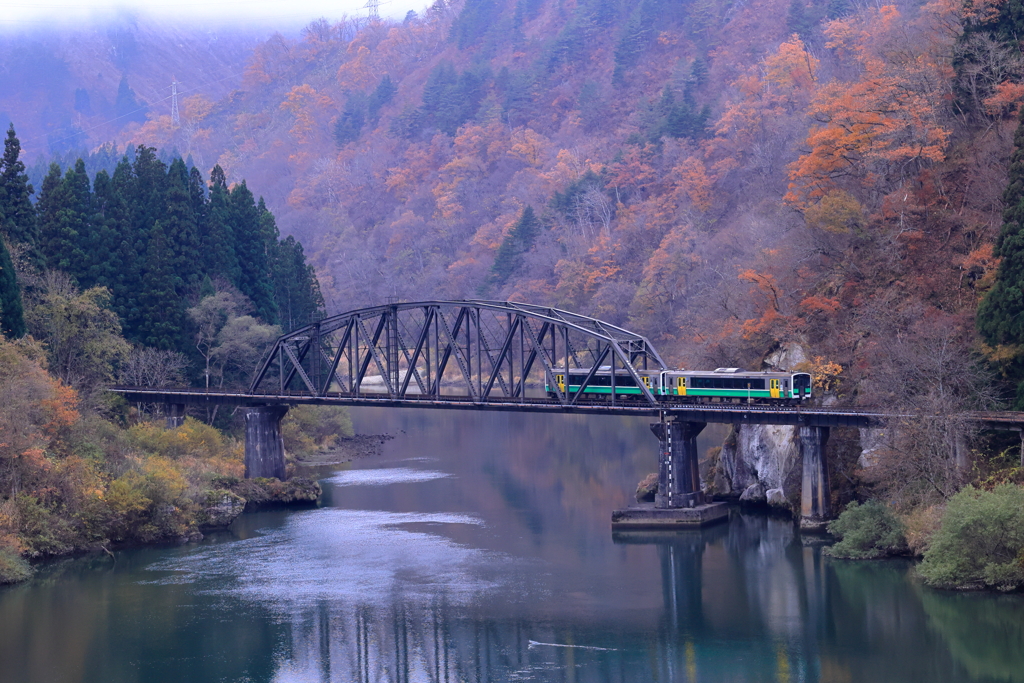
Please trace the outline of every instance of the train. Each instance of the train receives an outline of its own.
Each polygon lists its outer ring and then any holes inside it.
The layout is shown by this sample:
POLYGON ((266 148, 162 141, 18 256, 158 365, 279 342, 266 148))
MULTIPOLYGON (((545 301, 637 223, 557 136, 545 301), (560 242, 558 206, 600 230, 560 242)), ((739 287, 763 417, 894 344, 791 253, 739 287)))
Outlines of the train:
MULTIPOLYGON (((804 372, 759 372, 745 371, 738 368, 719 368, 713 371, 664 370, 636 370, 640 380, 660 402, 734 402, 792 404, 805 402, 812 397, 812 376, 804 372)), ((567 373, 565 368, 556 368, 549 373, 558 390, 546 378, 544 387, 549 398, 557 398, 559 392, 577 393, 593 368, 571 368, 567 373)), ((595 399, 610 399, 613 390, 611 366, 602 366, 595 370, 582 395, 595 399)), ((614 391, 616 399, 643 398, 643 391, 626 369, 616 368, 614 376, 614 391)))

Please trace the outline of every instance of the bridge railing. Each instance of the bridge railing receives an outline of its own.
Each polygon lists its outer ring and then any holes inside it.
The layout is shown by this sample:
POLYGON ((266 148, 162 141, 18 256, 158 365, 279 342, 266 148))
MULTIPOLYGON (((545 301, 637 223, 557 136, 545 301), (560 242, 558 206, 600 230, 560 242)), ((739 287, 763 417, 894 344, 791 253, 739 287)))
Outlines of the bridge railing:
MULTIPOLYGON (((637 371, 667 369, 664 361, 644 336, 596 319, 558 309, 519 303, 469 300, 396 303, 357 310, 324 319, 284 335, 271 348, 249 387, 250 394, 300 392, 315 397, 334 395, 386 394, 392 398, 462 396, 481 403, 494 398, 525 398, 528 385, 545 383, 562 405, 575 405, 602 366, 632 379, 643 401, 656 405, 656 399, 637 371), (554 378, 555 370, 583 370, 584 380, 572 390, 567 382, 560 385, 554 378)), ((611 392, 609 402, 623 400, 611 392)))

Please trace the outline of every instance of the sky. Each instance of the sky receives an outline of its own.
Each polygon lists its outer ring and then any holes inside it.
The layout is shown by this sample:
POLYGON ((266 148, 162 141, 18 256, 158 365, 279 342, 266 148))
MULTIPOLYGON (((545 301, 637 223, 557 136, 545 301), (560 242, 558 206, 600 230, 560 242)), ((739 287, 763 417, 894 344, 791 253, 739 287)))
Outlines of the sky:
MULTIPOLYGON (((43 28, 48 25, 86 21, 96 21, 132 15, 179 23, 207 23, 214 25, 232 24, 301 26, 321 17, 334 21, 344 16, 367 16, 366 0, 303 0, 299 3, 280 0, 129 0, 17 0, 11 2, 0 0, 0 27, 11 29, 43 28)), ((403 18, 410 9, 421 12, 427 3, 423 0, 381 0, 379 7, 380 17, 403 18)))

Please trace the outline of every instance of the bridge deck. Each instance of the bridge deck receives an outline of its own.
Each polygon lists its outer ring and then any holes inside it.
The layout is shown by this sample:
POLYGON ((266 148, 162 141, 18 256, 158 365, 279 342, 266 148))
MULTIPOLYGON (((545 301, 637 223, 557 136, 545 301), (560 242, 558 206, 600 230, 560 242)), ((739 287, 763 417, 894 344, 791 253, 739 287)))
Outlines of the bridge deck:
MULTIPOLYGON (((714 423, 796 425, 830 427, 873 427, 903 416, 889 414, 873 408, 838 408, 730 403, 660 403, 656 405, 640 401, 623 401, 612 405, 606 401, 588 400, 572 405, 564 405, 554 399, 542 397, 504 398, 491 396, 485 402, 462 396, 424 397, 411 396, 396 399, 386 394, 364 392, 359 395, 337 393, 317 398, 298 392, 256 394, 237 392, 184 389, 149 389, 133 387, 115 387, 110 391, 123 395, 127 400, 151 403, 212 405, 221 404, 250 406, 269 405, 304 405, 379 406, 391 407, 603 415, 642 416, 657 417, 662 413, 688 421, 714 423)), ((1024 424, 1024 414, 994 413, 984 421, 1006 423, 1005 430, 1024 424)))

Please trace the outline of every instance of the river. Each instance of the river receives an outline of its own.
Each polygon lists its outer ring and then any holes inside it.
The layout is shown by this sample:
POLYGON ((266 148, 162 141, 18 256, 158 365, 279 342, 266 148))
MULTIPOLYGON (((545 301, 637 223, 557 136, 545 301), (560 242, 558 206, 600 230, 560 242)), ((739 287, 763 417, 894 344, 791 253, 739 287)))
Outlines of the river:
MULTIPOLYGON (((1024 598, 1018 595, 954 594, 923 588, 908 561, 852 562, 827 559, 815 539, 802 539, 788 519, 735 512, 729 522, 700 531, 612 534, 609 512, 626 504, 636 482, 655 467, 657 443, 644 419, 369 409, 355 409, 352 416, 360 433, 392 433, 382 456, 318 471, 325 490, 321 508, 244 514, 230 529, 185 546, 137 549, 46 564, 29 584, 0 589, 0 683, 339 682, 755 682, 796 683, 1024 681, 1024 598)), ((704 449, 721 433, 702 435, 704 449)))

